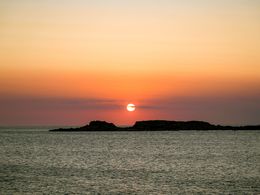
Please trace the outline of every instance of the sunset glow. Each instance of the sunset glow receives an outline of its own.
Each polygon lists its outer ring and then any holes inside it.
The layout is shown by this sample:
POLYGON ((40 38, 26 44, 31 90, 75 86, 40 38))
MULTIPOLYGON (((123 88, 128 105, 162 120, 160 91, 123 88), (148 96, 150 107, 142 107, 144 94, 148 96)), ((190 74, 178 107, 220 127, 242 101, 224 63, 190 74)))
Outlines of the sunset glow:
POLYGON ((117 124, 132 124, 135 120, 156 119, 187 120, 206 120, 213 123, 232 124, 260 123, 260 1, 226 0, 215 1, 201 0, 195 4, 193 0, 175 1, 164 0, 160 1, 114 0, 39 1, 28 0, 22 1, 11 1, 5 0, 0 2, 0 125, 33 125, 37 124, 50 125, 80 125, 96 119, 111 121, 117 124), (125 107, 131 101, 138 103, 138 112, 126 112, 125 107))

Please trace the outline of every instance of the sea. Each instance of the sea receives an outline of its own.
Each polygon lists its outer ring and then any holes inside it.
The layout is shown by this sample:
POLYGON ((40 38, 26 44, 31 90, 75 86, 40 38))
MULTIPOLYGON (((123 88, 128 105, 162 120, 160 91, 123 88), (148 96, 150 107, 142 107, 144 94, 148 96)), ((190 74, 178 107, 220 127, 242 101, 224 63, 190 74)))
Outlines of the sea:
POLYGON ((43 127, 23 128, 0 128, 0 195, 27 194, 115 194, 152 194, 156 195, 163 194, 260 194, 260 131, 172 131, 120 132, 48 132, 49 128, 43 127))

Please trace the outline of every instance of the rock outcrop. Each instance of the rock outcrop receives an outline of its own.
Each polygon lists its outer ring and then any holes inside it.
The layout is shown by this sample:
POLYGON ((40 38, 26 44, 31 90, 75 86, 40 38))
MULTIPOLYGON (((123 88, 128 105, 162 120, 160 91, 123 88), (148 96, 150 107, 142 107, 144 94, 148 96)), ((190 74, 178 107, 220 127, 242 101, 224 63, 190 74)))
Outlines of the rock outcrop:
POLYGON ((214 125, 209 124, 211 123, 200 121, 186 121, 188 122, 180 121, 174 121, 156 120, 152 120, 150 121, 137 121, 132 128, 134 129, 141 130, 209 130, 214 129, 217 127, 214 125))
POLYGON ((92 121, 87 125, 82 127, 76 128, 69 128, 65 129, 63 128, 51 130, 49 131, 114 131, 120 129, 112 123, 109 123, 105 121, 92 121))
POLYGON ((118 127, 112 123, 109 123, 105 121, 92 121, 87 125, 82 127, 76 128, 71 128, 63 129, 65 128, 50 130, 51 131, 168 131, 189 130, 260 130, 260 125, 252 126, 228 126, 214 125, 207 122, 201 121, 178 121, 156 120, 151 120, 149 121, 138 121, 131 127, 118 127))

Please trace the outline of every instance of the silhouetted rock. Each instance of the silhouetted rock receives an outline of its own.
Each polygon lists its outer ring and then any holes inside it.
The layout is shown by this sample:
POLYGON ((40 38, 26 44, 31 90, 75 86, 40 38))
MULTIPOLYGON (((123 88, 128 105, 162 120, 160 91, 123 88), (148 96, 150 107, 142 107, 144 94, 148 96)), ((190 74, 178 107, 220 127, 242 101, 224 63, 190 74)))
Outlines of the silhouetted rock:
POLYGON ((152 120, 150 121, 137 121, 132 128, 134 129, 141 130, 206 130, 215 129, 216 126, 214 125, 209 124, 211 123, 200 121, 190 121, 186 122, 182 121, 174 121, 156 120, 152 120))
POLYGON ((89 123, 90 124, 83 127, 80 127, 83 129, 95 131, 107 131, 116 130, 119 128, 117 127, 112 123, 110 123, 103 121, 92 121, 89 123))
POLYGON ((103 121, 92 121, 87 125, 82 127, 76 128, 60 129, 55 129, 50 131, 114 131, 120 129, 113 124, 114 123, 110 123, 103 121))
POLYGON ((59 129, 49 130, 52 131, 165 131, 192 130, 260 130, 260 125, 252 126, 228 126, 214 125, 207 122, 201 121, 177 121, 155 120, 151 120, 149 121, 138 121, 131 127, 124 127, 126 128, 116 126, 112 123, 110 123, 103 121, 91 121, 88 125, 81 127, 77 128, 59 129))

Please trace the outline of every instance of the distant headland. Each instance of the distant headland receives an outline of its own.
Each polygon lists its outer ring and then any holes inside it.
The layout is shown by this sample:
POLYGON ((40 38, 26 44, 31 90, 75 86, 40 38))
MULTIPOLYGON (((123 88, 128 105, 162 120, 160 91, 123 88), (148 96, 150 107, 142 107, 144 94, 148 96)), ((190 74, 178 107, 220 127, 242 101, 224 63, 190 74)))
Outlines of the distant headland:
POLYGON ((133 126, 129 127, 118 127, 112 123, 109 123, 105 121, 92 121, 87 125, 81 127, 75 128, 67 128, 53 129, 49 131, 106 131, 169 131, 190 130, 260 130, 260 125, 237 126, 230 126, 214 125, 207 122, 201 121, 177 121, 157 120, 150 120, 146 121, 137 121, 133 126))

